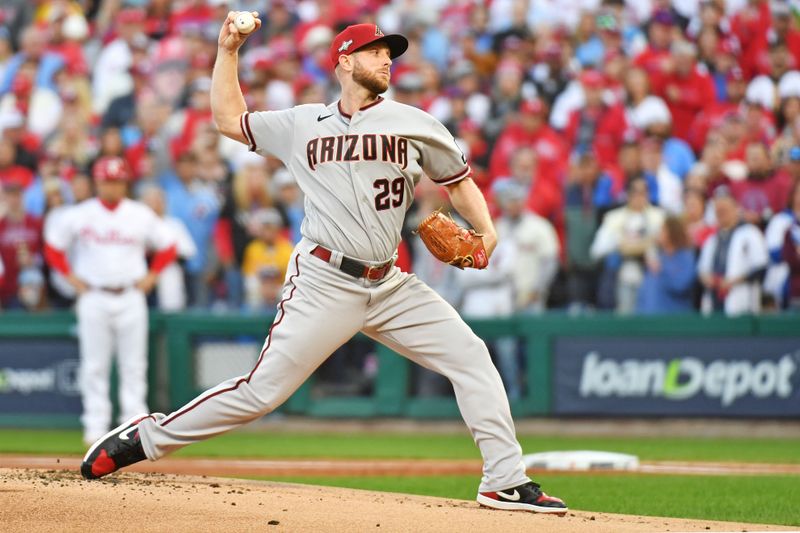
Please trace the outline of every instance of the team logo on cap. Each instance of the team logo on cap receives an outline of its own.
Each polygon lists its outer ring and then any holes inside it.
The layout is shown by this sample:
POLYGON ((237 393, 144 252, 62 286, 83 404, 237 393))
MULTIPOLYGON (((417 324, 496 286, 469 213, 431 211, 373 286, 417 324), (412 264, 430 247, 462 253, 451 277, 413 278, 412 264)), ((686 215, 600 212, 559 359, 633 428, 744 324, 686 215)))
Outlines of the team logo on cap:
POLYGON ((109 161, 107 170, 110 175, 116 175, 120 173, 123 169, 121 161, 117 159, 113 159, 109 161))
POLYGON ((384 34, 377 25, 376 27, 375 25, 375 35, 378 36, 384 36, 384 34))
POLYGON ((351 40, 344 41, 338 49, 338 53, 339 52, 347 51, 350 46, 353 42, 352 38, 351 40))

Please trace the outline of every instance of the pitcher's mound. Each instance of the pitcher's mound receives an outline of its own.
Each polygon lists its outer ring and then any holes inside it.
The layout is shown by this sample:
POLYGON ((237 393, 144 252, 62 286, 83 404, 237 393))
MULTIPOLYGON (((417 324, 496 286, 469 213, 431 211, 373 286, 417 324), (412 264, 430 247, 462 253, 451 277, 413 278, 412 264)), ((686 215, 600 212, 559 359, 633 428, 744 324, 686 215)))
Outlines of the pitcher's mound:
POLYGON ((221 478, 178 476, 158 474, 120 473, 98 481, 83 481, 75 471, 0 469, 0 523, 4 532, 98 531, 132 532, 265 531, 307 532, 400 531, 416 532, 517 531, 577 532, 704 531, 781 530, 775 526, 757 526, 734 523, 619 515, 572 511, 565 517, 490 510, 469 501, 271 482, 260 482, 221 478))

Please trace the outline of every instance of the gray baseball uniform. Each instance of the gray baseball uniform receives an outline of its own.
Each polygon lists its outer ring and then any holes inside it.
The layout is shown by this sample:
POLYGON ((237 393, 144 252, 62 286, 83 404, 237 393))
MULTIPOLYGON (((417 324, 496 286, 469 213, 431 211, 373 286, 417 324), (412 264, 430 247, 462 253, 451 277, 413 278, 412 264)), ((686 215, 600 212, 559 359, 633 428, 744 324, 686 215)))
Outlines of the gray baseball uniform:
POLYGON ((459 408, 484 459, 484 471, 479 491, 501 490, 528 482, 502 382, 486 348, 449 304, 414 276, 402 272, 391 264, 397 248, 404 217, 413 199, 413 189, 424 173, 439 184, 452 184, 468 176, 471 171, 449 132, 429 114, 412 107, 379 98, 350 117, 337 105, 305 105, 282 111, 244 113, 240 123, 251 150, 279 157, 296 178, 305 196, 306 217, 302 226, 303 237, 292 256, 277 314, 255 367, 250 373, 224 382, 164 418, 144 420, 139 426, 144 452, 152 461, 185 445, 225 432, 269 413, 287 399, 330 354, 359 331, 425 367, 441 373, 452 382, 459 408), (375 276, 359 277, 346 269, 354 260, 374 268, 375 276))

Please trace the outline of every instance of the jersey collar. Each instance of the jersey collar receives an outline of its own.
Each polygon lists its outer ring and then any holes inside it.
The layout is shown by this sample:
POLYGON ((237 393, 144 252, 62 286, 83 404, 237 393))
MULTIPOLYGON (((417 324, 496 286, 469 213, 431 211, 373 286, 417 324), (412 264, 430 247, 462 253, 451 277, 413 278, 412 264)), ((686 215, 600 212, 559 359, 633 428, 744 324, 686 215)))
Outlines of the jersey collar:
POLYGON ((99 198, 98 199, 98 200, 102 206, 106 209, 110 211, 114 211, 115 210, 119 207, 122 202, 122 199, 118 202, 114 203, 105 201, 99 198))
MULTIPOLYGON (((374 101, 358 109, 358 111, 364 111, 370 108, 375 106, 380 103, 384 100, 382 96, 378 96, 374 101)), ((344 112, 341 105, 341 100, 337 102, 338 110, 341 116, 349 120, 353 116, 344 112)))

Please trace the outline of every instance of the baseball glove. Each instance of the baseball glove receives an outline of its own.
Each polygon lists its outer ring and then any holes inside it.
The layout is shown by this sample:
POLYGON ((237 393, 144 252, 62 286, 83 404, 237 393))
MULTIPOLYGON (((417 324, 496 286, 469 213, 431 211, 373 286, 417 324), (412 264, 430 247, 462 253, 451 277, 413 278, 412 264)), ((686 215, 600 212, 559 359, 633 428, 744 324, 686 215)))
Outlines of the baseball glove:
POLYGON ((461 227, 450 217, 437 210, 425 218, 419 225, 415 231, 420 237, 430 252, 439 260, 462 269, 466 267, 482 269, 488 265, 488 255, 485 249, 482 236, 473 230, 461 227))

